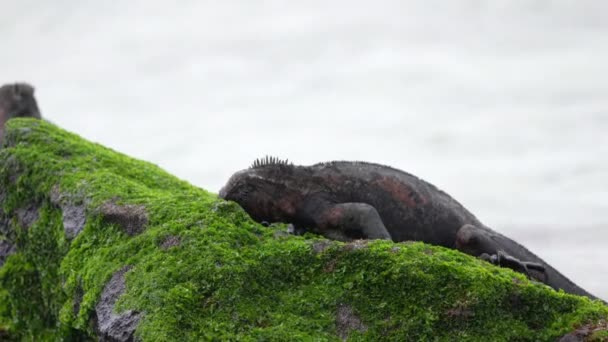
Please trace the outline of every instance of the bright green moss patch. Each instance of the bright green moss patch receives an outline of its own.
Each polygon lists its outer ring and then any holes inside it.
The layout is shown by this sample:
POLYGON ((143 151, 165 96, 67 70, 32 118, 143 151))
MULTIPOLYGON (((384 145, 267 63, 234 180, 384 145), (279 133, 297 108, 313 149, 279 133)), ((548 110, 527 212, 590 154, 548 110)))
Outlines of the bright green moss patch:
MULTIPOLYGON (((126 275, 126 291, 117 303, 117 311, 134 310, 143 314, 135 335, 145 341, 180 340, 338 340, 342 337, 365 340, 551 340, 585 324, 592 324, 608 317, 608 308, 599 302, 555 292, 545 286, 530 283, 524 277, 451 250, 418 243, 362 242, 347 244, 324 240, 314 236, 299 237, 282 234, 283 226, 263 227, 252 221, 236 204, 227 202, 170 175, 153 165, 132 159, 40 121, 12 120, 8 124, 5 146, 0 152, 0 215, 9 219, 12 236, 0 236, 15 242, 17 250, 0 269, 0 338, 5 332, 14 339, 74 339, 95 336, 93 315, 103 289, 113 273, 127 266, 133 266, 126 275), (103 219, 100 207, 105 203, 144 206, 148 221, 142 233, 129 236, 121 226, 103 219), (82 207, 87 216, 84 229, 72 240, 65 236, 62 206, 56 203, 59 195, 63 204, 82 207), (18 212, 35 207, 38 218, 27 228, 18 212)), ((598 337, 606 332, 596 331, 598 337)))

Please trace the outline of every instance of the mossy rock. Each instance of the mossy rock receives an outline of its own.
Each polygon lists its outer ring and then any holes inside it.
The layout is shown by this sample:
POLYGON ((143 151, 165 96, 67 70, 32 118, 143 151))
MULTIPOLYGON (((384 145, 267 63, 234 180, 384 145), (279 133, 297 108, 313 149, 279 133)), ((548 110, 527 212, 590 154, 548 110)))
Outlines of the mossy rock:
POLYGON ((511 271, 501 269, 453 250, 417 243, 393 243, 384 241, 341 243, 311 235, 293 236, 284 233, 285 226, 264 227, 252 221, 238 205, 218 199, 216 195, 177 179, 151 164, 133 159, 83 139, 43 121, 21 119, 8 121, 4 147, 0 152, 0 254, 0 339, 27 340, 139 340, 143 341, 250 340, 349 340, 550 341, 587 326, 593 338, 605 336, 608 308, 600 302, 555 291, 511 271))

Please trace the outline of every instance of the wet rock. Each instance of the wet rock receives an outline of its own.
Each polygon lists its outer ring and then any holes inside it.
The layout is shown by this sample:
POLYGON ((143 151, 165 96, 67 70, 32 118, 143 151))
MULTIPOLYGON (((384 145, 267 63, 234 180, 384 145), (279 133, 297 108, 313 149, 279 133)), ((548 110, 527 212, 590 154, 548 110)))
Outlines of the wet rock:
POLYGON ((351 306, 342 304, 338 306, 336 317, 336 327, 338 335, 342 340, 346 340, 349 336, 352 331, 356 331, 363 332, 367 331, 367 326, 361 322, 360 318, 355 314, 351 306))
POLYGON ((148 222, 148 216, 144 206, 138 205, 118 205, 113 202, 105 202, 99 209, 100 213, 102 216, 104 223, 119 225, 124 232, 130 236, 133 236, 139 234, 145 230, 148 222))
POLYGON ((115 313, 114 307, 118 299, 124 292, 126 287, 125 282, 125 275, 131 268, 131 266, 127 266, 114 273, 109 282, 105 285, 98 303, 95 308, 95 328, 99 337, 99 341, 126 342, 134 341, 134 332, 141 318, 141 313, 132 310, 128 310, 119 314, 115 313))

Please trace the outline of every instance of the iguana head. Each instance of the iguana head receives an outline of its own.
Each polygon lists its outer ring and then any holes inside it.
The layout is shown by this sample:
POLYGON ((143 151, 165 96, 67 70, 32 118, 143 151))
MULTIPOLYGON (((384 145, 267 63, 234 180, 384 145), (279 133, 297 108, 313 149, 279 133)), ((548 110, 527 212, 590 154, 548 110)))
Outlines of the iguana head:
POLYGON ((224 199, 237 202, 255 220, 259 222, 265 221, 270 222, 287 222, 295 213, 295 203, 300 196, 294 190, 289 187, 290 180, 294 179, 293 175, 296 167, 287 161, 272 157, 266 157, 257 160, 247 169, 235 173, 220 191, 219 196, 224 199))
POLYGON ((16 83, 12 84, 7 84, 0 87, 0 140, 3 135, 3 129, 5 122, 14 117, 31 117, 40 119, 41 117, 37 103, 34 96, 34 89, 31 85, 24 83, 16 83))
POLYGON ((497 246, 504 246, 505 242, 501 243, 495 239, 501 238, 500 236, 486 229, 469 224, 465 224, 458 230, 455 243, 455 247, 459 250, 468 254, 477 256, 483 254, 483 253, 491 255, 496 254, 500 248, 497 246))

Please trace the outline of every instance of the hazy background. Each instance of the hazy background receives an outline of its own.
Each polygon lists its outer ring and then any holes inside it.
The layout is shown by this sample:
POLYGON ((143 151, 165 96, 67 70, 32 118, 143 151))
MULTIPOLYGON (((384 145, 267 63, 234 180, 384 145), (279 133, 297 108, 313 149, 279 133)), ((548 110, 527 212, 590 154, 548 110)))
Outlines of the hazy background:
POLYGON ((216 192, 234 171, 247 167, 253 159, 270 153, 303 164, 336 159, 376 161, 415 173, 453 195, 488 225, 523 243, 592 293, 608 299, 608 179, 608 1, 561 0, 340 1, 151 1, 21 0, 2 3, 0 15, 0 74, 4 83, 22 79, 34 83, 43 115, 56 123, 87 138, 133 156, 150 161, 199 186, 216 192))

